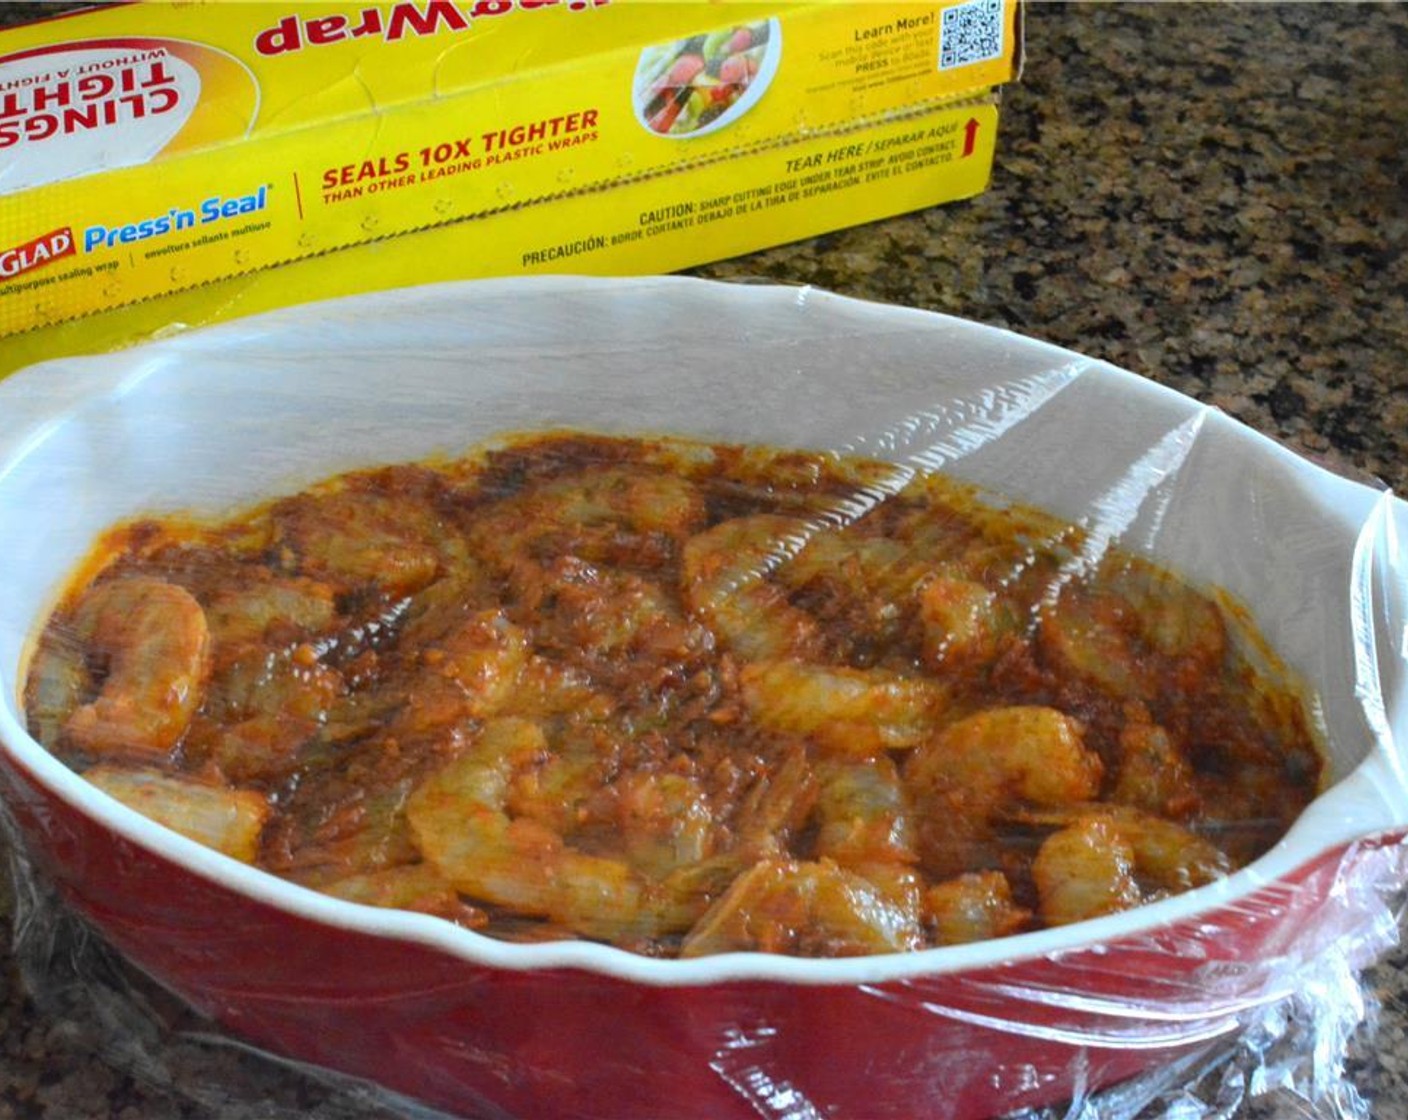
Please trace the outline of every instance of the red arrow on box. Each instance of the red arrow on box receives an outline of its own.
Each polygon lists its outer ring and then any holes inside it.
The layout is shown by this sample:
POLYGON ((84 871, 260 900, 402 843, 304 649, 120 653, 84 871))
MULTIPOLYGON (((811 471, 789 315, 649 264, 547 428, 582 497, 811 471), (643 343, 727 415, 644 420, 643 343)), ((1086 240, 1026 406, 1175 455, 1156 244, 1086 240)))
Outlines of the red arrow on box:
POLYGON ((970 118, 965 127, 964 143, 960 158, 971 156, 975 149, 976 137, 980 122, 975 118, 970 118))

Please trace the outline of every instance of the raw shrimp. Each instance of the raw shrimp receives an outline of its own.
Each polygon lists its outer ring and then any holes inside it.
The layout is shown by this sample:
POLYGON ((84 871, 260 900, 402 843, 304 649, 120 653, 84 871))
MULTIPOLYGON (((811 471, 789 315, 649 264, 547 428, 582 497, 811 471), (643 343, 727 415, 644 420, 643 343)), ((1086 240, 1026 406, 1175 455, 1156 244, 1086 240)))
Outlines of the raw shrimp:
POLYGON ((617 701, 598 688, 583 668, 534 654, 527 659, 499 714, 538 718, 556 717, 573 714, 588 722, 600 722, 616 711, 617 701))
POLYGON ((813 664, 792 660, 767 660, 743 667, 739 677, 747 710, 758 725, 776 733, 807 737, 828 754, 856 758, 870 757, 886 749, 911 747, 931 736, 945 704, 946 690, 937 682, 879 669, 854 669, 813 664))
POLYGON ((872 656, 909 639, 916 629, 925 667, 937 673, 968 670, 990 664, 1016 635, 1016 616, 1008 595, 967 576, 968 564, 980 567, 988 560, 970 554, 972 543, 946 539, 958 535, 952 525, 940 521, 922 531, 926 537, 938 537, 939 545, 926 539, 926 547, 874 533, 865 520, 840 530, 817 530, 797 555, 779 568, 778 578, 804 596, 803 602, 835 636, 862 656, 872 656))
POLYGON ((1037 594, 1070 556, 1071 540, 1080 538, 1080 530, 1036 510, 1013 505, 940 474, 920 474, 905 488, 906 507, 897 511, 891 535, 916 554, 942 558, 942 574, 1010 590, 1022 583, 1028 593, 1037 594))
POLYGON ((680 868, 698 864, 713 855, 716 836, 715 813, 699 782, 685 774, 635 771, 626 773, 601 792, 609 812, 601 815, 624 861, 641 873, 659 881, 680 868))
POLYGON ((549 725, 538 718, 525 716, 535 726, 544 731, 544 750, 538 758, 513 770, 504 795, 504 810, 511 816, 528 819, 563 837, 582 824, 588 812, 586 805, 611 779, 619 769, 618 730, 601 726, 584 726, 571 718, 553 734, 550 751, 545 730, 549 725))
POLYGON ((295 881, 316 888, 348 878, 350 873, 371 874, 416 863, 421 857, 412 839, 405 812, 407 801, 417 782, 414 776, 379 782, 375 790, 347 792, 344 776, 323 771, 310 779, 306 775, 267 831, 260 863, 295 881))
POLYGON ((304 578, 272 578, 261 568, 258 578, 247 585, 218 589, 205 601, 205 611, 212 642, 218 645, 260 641, 271 627, 277 625, 282 632, 303 635, 319 634, 332 626, 336 616, 335 593, 326 583, 304 578))
POLYGON ((319 889, 328 894, 365 905, 411 910, 443 917, 469 928, 480 928, 487 923, 487 916, 483 911, 464 902, 452 886, 431 864, 408 864, 377 871, 353 875, 321 884, 319 889))
POLYGON ((513 772, 504 797, 504 809, 512 817, 530 820, 564 837, 572 846, 621 859, 644 874, 660 879, 682 866, 709 858, 716 846, 715 811, 700 781, 679 757, 668 770, 645 765, 628 722, 573 715, 561 721, 534 721, 544 732, 548 748, 536 761, 513 772))
POLYGON ((1127 707, 1127 720, 1120 732, 1118 743, 1118 769, 1110 800, 1155 814, 1182 820, 1198 810, 1201 802, 1193 768, 1168 731, 1154 723, 1143 705, 1132 704, 1127 707))
POLYGON ((702 524, 705 511, 702 496, 689 480, 652 470, 596 466, 568 477, 537 481, 477 512, 468 536, 475 554, 503 573, 511 572, 527 559, 549 559, 556 556, 573 556, 597 562, 626 560, 639 554, 656 555, 665 541, 682 540, 702 524))
POLYGON ((707 889, 714 885, 704 866, 687 866, 665 880, 651 880, 622 860, 593 855, 568 846, 559 834, 529 817, 511 817, 504 807, 515 772, 540 760, 549 749, 541 728, 527 720, 507 718, 490 721, 469 751, 415 789, 406 813, 421 854, 469 898, 508 908, 522 915, 543 917, 590 937, 629 941, 685 931, 695 922, 708 903, 707 889))
POLYGON ((418 858, 405 817, 410 794, 428 771, 465 750, 482 721, 494 716, 514 694, 514 685, 527 660, 525 635, 497 610, 479 610, 463 616, 442 632, 436 644, 417 651, 398 689, 386 697, 363 693, 364 712, 355 700, 342 699, 332 708, 327 726, 303 753, 304 776, 285 795, 269 858, 284 872, 314 886, 358 872, 380 871, 418 858))
POLYGON ((1070 823, 1045 839, 1031 866, 1043 920, 1050 925, 1062 925, 1119 911, 1214 881, 1231 871, 1230 860, 1212 844, 1175 823, 1136 810, 1094 806, 1071 817, 1070 823))
POLYGON ((189 593, 177 585, 148 577, 129 577, 98 584, 81 599, 73 615, 74 630, 90 651, 106 661, 106 672, 95 699, 78 707, 64 724, 64 732, 75 745, 94 754, 164 758, 179 741, 199 707, 208 664, 209 633, 203 609, 189 593))
POLYGON ((1097 754, 1083 746, 1081 724, 1055 709, 1035 705, 986 709, 945 727, 935 738, 917 748, 905 763, 904 780, 918 812, 921 856, 931 878, 941 879, 992 867, 992 820, 998 811, 1008 804, 1025 803, 1048 806, 1088 801, 1098 794, 1104 768, 1097 754))
POLYGON ((584 526, 616 520, 642 532, 659 532, 678 537, 686 536, 702 523, 704 512, 703 499, 696 486, 687 479, 656 471, 625 468, 603 468, 583 472, 577 476, 548 483, 534 491, 534 500, 545 524, 584 526))
POLYGON ((925 913, 936 943, 942 945, 966 943, 1006 936, 1019 931, 1029 922, 1032 913, 1014 904, 1009 880, 998 870, 961 875, 933 885, 924 894, 925 913))
POLYGON ((744 661, 815 656, 822 646, 818 624, 809 614, 789 604, 784 588, 771 578, 775 569, 801 548, 813 531, 804 521, 772 515, 757 515, 727 520, 688 539, 683 552, 684 598, 690 609, 711 627, 729 649, 744 661))
POLYGON ((362 492, 361 488, 349 486, 303 493, 277 503, 270 512, 275 545, 284 567, 346 587, 374 586, 391 595, 403 595, 425 587, 436 577, 442 563, 441 529, 434 513, 416 497, 398 500, 362 492))
MULTIPOLYGON (((632 573, 602 568, 573 557, 563 557, 533 572, 534 589, 517 604, 521 613, 531 613, 540 644, 547 649, 571 650, 582 657, 628 667, 639 661, 681 663, 701 661, 711 651, 712 641, 704 626, 685 617, 676 597, 659 584, 632 573)), ((525 587, 525 574, 519 570, 519 587, 525 587)))
POLYGON ((487 724, 469 751, 419 785, 411 796, 407 814, 415 841, 425 857, 462 890, 475 897, 531 913, 545 913, 549 908, 543 900, 551 893, 552 869, 544 864, 563 847, 557 835, 543 826, 520 822, 516 834, 509 836, 514 824, 503 810, 513 773, 538 761, 549 751, 546 739, 538 725, 522 719, 500 719, 487 724), (524 861, 519 875, 513 874, 513 863, 520 855, 524 861))
POLYGON ((331 713, 330 721, 339 738, 353 738, 369 734, 389 745, 431 744, 440 750, 447 737, 462 737, 472 722, 493 716, 513 698, 515 686, 530 656, 524 630, 509 621, 502 609, 484 609, 464 615, 447 628, 434 643, 416 651, 409 661, 404 678, 394 678, 395 687, 386 698, 365 692, 362 699, 343 704, 331 713))
POLYGON ((815 956, 846 956, 917 949, 923 945, 918 889, 897 890, 894 883, 879 885, 862 875, 827 860, 813 862, 771 858, 759 862, 738 877, 685 937, 679 954, 686 958, 731 951, 750 951, 815 956))
POLYGON ((262 566, 208 592, 204 611, 210 632, 211 663, 201 711, 192 724, 186 745, 187 757, 212 759, 226 778, 238 781, 274 781, 293 767, 298 749, 322 727, 335 703, 347 690, 343 674, 321 661, 339 617, 332 588, 311 579, 277 577, 262 566))
POLYGON ((508 701, 529 655, 528 639, 523 630, 510 622, 502 610, 486 609, 469 615, 440 641, 421 652, 421 659, 425 672, 451 682, 460 690, 464 714, 473 718, 484 718, 494 713, 508 701))
POLYGON ((145 816, 189 838, 243 862, 252 863, 258 853, 260 836, 270 811, 267 799, 255 792, 212 785, 147 769, 128 769, 104 764, 89 769, 83 776, 94 786, 145 816))
POLYGON ((29 731, 38 741, 52 746, 58 743, 64 725, 83 700, 84 693, 89 687, 89 675, 85 665, 83 644, 70 625, 51 625, 42 633, 29 667, 24 698, 29 731))
POLYGON ((1015 619, 1010 609, 997 595, 982 584, 971 580, 937 576, 923 583, 917 595, 925 663, 938 672, 987 665, 997 658, 1006 639, 1014 635, 1015 619))
POLYGON ((902 603, 912 595, 919 583, 935 571, 934 561, 918 555, 904 545, 888 537, 867 535, 857 531, 857 525, 838 530, 823 529, 812 532, 805 545, 779 572, 779 577, 791 587, 801 587, 818 580, 833 580, 855 594, 872 596, 891 603, 902 603))
POLYGON ((819 528, 813 531, 804 548, 778 570, 777 577, 792 590, 798 602, 822 622, 828 634, 854 660, 894 648, 908 630, 918 588, 939 570, 939 564, 930 553, 916 553, 892 538, 873 534, 867 517, 841 529, 819 528))
POLYGON ((816 808, 818 828, 815 844, 817 853, 847 867, 861 867, 875 863, 913 864, 917 859, 913 817, 897 768, 888 756, 862 761, 825 760, 815 764, 819 789, 816 808))
POLYGON ((1176 579, 1131 559, 1117 565, 1107 564, 1095 578, 1067 586, 1056 601, 1042 612, 1039 636, 1042 653, 1056 665, 1114 696, 1152 701, 1172 686, 1194 690, 1222 667, 1227 648, 1226 627, 1221 613, 1212 601, 1196 593, 1176 579))
POLYGON ((307 643, 277 650, 253 643, 242 643, 230 648, 216 647, 203 710, 191 723, 186 744, 187 756, 211 758, 225 777, 235 781, 265 781, 279 779, 296 764, 297 751, 320 730, 337 700, 346 692, 342 674, 320 663, 307 643))
POLYGON ((744 797, 734 823, 740 849, 760 857, 781 855, 786 852, 793 838, 808 822, 818 797, 819 783, 803 745, 788 744, 777 763, 761 772, 744 797))
POLYGON ((456 555, 456 570, 437 579, 410 597, 397 636, 397 644, 405 648, 419 649, 442 642, 448 634, 461 626, 466 616, 496 605, 496 588, 491 578, 481 565, 466 555, 456 555))

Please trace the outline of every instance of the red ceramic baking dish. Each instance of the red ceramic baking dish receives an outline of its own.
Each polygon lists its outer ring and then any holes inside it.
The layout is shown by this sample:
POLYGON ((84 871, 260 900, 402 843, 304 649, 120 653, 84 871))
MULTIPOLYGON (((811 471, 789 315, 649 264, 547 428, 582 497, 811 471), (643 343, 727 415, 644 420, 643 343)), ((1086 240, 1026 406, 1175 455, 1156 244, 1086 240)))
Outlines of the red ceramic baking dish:
POLYGON ((458 1115, 576 1120, 981 1117, 1068 1099, 1185 1056, 1238 1029, 1248 1010, 1285 997, 1305 964, 1357 935, 1357 887, 1408 828, 1408 792, 1400 743, 1408 728, 1405 694, 1405 507, 1386 493, 1331 475, 1213 410, 1133 375, 1069 351, 953 318, 848 300, 812 289, 717 285, 681 279, 601 280, 539 278, 432 287, 296 308, 106 356, 48 362, 0 385, 0 783, 21 850, 130 960, 241 1039, 272 1052, 363 1077, 458 1115), (752 953, 663 961, 588 942, 503 943, 425 915, 363 907, 297 887, 170 833, 89 786, 28 736, 19 703, 27 655, 66 578, 103 527, 142 512, 223 513, 354 467, 454 453, 503 432, 554 427, 678 435, 840 451, 950 474, 1081 524, 1092 540, 1146 555, 1243 606, 1310 696, 1327 763, 1324 790, 1276 847, 1227 879, 1119 915, 975 944, 861 958, 816 960, 752 953))

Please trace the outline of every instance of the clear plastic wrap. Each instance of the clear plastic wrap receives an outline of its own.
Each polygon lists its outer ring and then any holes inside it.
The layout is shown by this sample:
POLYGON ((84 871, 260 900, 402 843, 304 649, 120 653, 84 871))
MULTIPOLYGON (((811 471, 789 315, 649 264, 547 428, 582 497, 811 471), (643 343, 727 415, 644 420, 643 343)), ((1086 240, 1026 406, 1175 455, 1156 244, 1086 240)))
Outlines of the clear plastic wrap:
MULTIPOLYGON (((944 317, 850 301, 810 289, 719 286, 675 279, 596 281, 555 278, 443 286, 299 308, 97 359, 49 363, 0 386, 0 531, 9 546, 0 563, 0 734, 15 864, 17 953, 39 998, 110 1012, 102 1036, 133 1075, 212 1108, 259 1107, 236 1087, 184 1087, 160 1040, 171 1018, 86 948, 56 970, 53 955, 87 922, 209 1023, 174 1030, 325 1067, 348 1114, 618 1117, 992 1116, 1023 1110, 1070 1117, 1223 1116, 1272 1088, 1294 1093, 1327 1116, 1368 1115, 1341 1073, 1345 1042, 1367 1012, 1358 973, 1395 942, 1408 794, 1398 743, 1405 727, 1405 568, 1397 543, 1408 518, 1394 497, 1330 475, 1193 401, 1068 351, 944 317), (1326 789, 1269 852, 1224 879, 1123 913, 971 944, 824 961, 751 953, 662 961, 576 940, 506 945, 424 915, 364 908, 287 884, 162 829, 94 790, 32 742, 19 712, 22 667, 39 623, 97 533, 119 519, 162 509, 218 515, 358 467, 454 455, 505 433, 557 428, 802 448, 888 462, 898 483, 936 471, 1079 526, 1062 578, 1086 580, 1111 549, 1146 557, 1243 607, 1287 671, 1310 686, 1327 769, 1326 789)), ((854 520, 894 499, 896 487, 860 488, 841 516, 854 520)))

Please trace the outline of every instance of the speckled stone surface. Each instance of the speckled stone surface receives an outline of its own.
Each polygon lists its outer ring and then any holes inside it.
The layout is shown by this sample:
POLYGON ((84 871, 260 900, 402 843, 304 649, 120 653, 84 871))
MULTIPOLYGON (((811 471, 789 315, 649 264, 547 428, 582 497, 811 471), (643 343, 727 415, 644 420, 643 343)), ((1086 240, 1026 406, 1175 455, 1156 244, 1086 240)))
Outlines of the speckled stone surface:
MULTIPOLYGON (((993 188, 978 199, 840 232, 695 270, 698 275, 813 283, 849 294, 915 305, 994 323, 1110 360, 1197 397, 1339 470, 1408 491, 1408 33, 1408 5, 1057 5, 1037 4, 1027 11, 1027 74, 1007 93, 993 188)), ((123 995, 128 978, 81 934, 60 921, 59 936, 22 940, 22 952, 0 955, 0 1120, 320 1117, 326 1120, 381 1120, 406 1113, 199 1039, 201 1026, 146 988, 139 1006, 123 995), (40 1006, 26 994, 18 964, 46 979, 40 1006), (91 991, 67 982, 74 975, 99 975, 91 991), (166 1070, 174 1083, 131 1071, 166 1070)), ((1313 1099, 1274 1087, 1217 1113, 1268 1120, 1408 1117, 1408 952, 1397 951, 1366 973, 1367 1020, 1350 1038, 1344 1078, 1331 1077, 1313 1099)), ((35 911, 25 894, 0 890, 0 954, 35 911)), ((0 19, 15 19, 35 5, 3 5, 0 19)), ((1193 1115, 1164 1102, 1148 1115, 1193 1115)), ((1307 1054, 1294 1068, 1323 1071, 1307 1054)))

